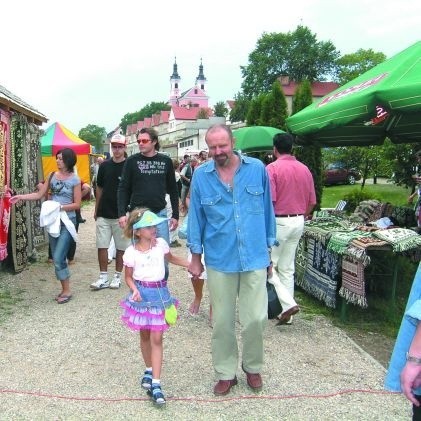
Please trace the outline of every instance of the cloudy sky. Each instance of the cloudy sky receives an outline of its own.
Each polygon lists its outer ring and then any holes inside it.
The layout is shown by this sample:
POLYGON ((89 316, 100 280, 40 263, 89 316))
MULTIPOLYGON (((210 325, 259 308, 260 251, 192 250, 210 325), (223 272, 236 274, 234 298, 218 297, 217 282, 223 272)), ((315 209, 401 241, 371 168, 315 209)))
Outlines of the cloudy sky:
POLYGON ((342 54, 352 53, 361 48, 384 52, 388 58, 421 39, 421 2, 414 0, 384 0, 380 2, 371 0, 297 0, 290 2, 279 0, 261 0, 250 3, 222 0, 203 2, 188 0, 173 1, 107 0, 74 0, 67 2, 52 0, 5 0, 0 3, 0 83, 47 116, 49 121, 44 127, 58 121, 76 133, 88 124, 95 124, 109 131, 116 127, 125 113, 137 111, 151 101, 168 101, 173 62, 176 55, 181 80, 180 88, 184 90, 193 86, 202 57, 211 105, 231 98, 240 90, 241 78, 240 65, 247 65, 248 56, 254 49, 263 32, 293 32, 299 24, 309 27, 319 41, 331 41, 342 54))

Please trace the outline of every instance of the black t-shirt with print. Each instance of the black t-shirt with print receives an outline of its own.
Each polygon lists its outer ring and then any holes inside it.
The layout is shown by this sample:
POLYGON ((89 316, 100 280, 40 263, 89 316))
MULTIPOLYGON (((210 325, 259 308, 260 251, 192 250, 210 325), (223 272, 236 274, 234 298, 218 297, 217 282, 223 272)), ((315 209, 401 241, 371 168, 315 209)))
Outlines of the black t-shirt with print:
POLYGON ((118 190, 118 210, 119 216, 124 216, 127 210, 132 210, 137 207, 146 207, 150 209, 154 212, 158 212, 166 207, 166 202, 165 198, 166 192, 170 195, 173 217, 178 220, 178 191, 175 178, 175 170, 171 158, 163 154, 158 153, 152 157, 147 157, 138 152, 126 159, 120 184, 118 190))

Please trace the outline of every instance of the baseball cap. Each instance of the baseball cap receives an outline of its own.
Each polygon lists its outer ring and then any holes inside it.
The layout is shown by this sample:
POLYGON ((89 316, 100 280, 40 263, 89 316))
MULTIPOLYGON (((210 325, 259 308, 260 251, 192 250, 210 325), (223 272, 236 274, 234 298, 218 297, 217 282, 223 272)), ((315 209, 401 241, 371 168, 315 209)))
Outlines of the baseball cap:
POLYGON ((126 145, 126 140, 124 135, 120 134, 114 134, 112 137, 110 142, 113 143, 126 145))
POLYGON ((137 229, 151 226, 155 226, 163 222, 168 220, 168 218, 159 217, 154 213, 148 210, 143 213, 143 214, 140 220, 136 222, 133 226, 133 229, 137 229))

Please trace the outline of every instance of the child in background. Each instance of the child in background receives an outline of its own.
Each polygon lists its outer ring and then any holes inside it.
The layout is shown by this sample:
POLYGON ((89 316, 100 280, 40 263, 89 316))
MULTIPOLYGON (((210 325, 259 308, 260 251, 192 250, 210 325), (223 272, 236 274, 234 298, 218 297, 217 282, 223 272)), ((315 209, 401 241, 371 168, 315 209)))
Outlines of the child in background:
MULTIPOLYGON (((201 259, 204 269, 204 270, 198 279, 193 279, 189 273, 188 275, 191 281, 193 287, 194 295, 194 299, 190 305, 189 310, 190 315, 195 316, 199 313, 200 305, 202 300, 203 294, 203 290, 204 282, 207 278, 207 274, 204 259, 204 253, 201 259)), ((210 304, 209 311, 209 324, 212 328, 212 308, 210 304)), ((190 204, 190 190, 187 194, 186 199, 187 209, 190 204)), ((188 261, 191 262, 192 255, 189 249, 188 252, 188 261)), ((185 218, 189 218, 187 214, 185 218)))
POLYGON ((147 391, 156 405, 164 405, 166 401, 161 388, 160 379, 163 356, 163 333, 169 326, 166 321, 165 310, 178 304, 176 299, 170 295, 165 278, 165 261, 187 268, 189 264, 186 260, 173 255, 170 251, 169 246, 163 238, 156 238, 156 226, 167 219, 159 217, 152 212, 144 208, 137 208, 131 212, 125 231, 125 235, 132 240, 132 245, 127 248, 123 256, 123 261, 125 268, 125 281, 132 292, 120 303, 124 310, 122 320, 130 329, 140 332, 140 349, 146 367, 141 380, 141 387, 147 391))

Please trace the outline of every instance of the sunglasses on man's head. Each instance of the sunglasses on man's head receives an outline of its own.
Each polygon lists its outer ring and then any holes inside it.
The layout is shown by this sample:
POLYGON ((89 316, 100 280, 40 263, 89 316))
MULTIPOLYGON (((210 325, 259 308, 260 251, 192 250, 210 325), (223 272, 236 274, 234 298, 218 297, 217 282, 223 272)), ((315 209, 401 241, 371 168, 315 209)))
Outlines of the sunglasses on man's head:
POLYGON ((142 139, 137 139, 137 143, 140 144, 140 143, 145 144, 146 144, 151 141, 151 139, 147 139, 146 138, 142 139))

